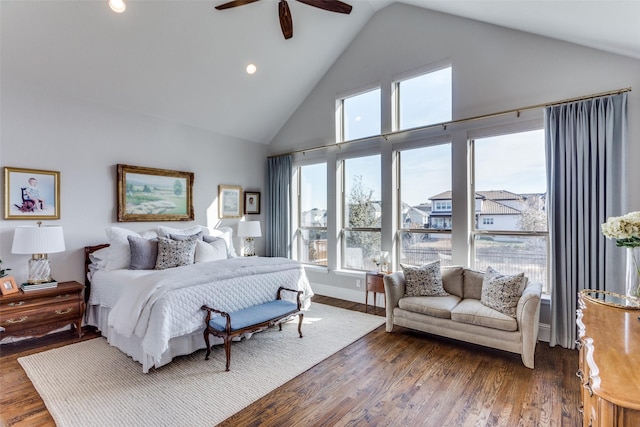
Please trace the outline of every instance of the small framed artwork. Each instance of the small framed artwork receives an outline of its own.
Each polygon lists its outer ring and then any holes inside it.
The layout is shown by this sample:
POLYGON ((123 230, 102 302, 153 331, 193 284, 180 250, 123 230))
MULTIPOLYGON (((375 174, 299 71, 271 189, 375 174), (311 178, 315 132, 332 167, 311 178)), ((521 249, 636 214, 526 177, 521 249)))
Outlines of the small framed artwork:
POLYGON ((244 214, 260 214, 260 192, 250 192, 244 191, 244 214))
POLYGON ((221 218, 237 218, 242 216, 241 196, 242 192, 242 188, 240 186, 218 185, 218 192, 219 216, 221 218))
POLYGON ((190 221, 194 219, 194 212, 192 199, 194 176, 193 172, 184 172, 178 171, 118 164, 117 171, 118 204, 117 209, 119 222, 164 221, 190 221))
POLYGON ((6 295, 16 293, 20 290, 19 289, 16 283, 14 278, 11 276, 0 277, 0 291, 2 295, 6 295))
POLYGON ((52 171, 20 168, 4 167, 4 199, 5 203, 4 214, 4 219, 60 219, 60 172, 52 171))

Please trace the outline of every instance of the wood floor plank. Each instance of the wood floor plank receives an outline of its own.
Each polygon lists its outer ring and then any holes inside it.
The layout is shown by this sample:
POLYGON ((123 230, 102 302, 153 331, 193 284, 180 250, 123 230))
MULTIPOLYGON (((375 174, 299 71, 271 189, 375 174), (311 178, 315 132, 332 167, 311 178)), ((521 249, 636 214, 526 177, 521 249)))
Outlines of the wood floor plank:
MULTIPOLYGON (((582 420, 578 410, 580 386, 575 374, 578 364, 578 352, 557 347, 553 348, 542 342, 537 345, 535 371, 524 367, 518 355, 464 343, 398 327, 388 334, 382 326, 265 396, 223 422, 221 426, 454 426, 580 426, 582 420)), ((19 357, 77 342, 77 338, 63 333, 33 341, 0 346, 0 422, 7 426, 38 426, 49 427, 55 425, 42 400, 17 361, 19 357)), ((314 301, 364 313, 364 305, 316 295, 314 301)), ((384 316, 384 308, 369 306, 369 313, 384 316)), ((99 335, 90 329, 83 339, 91 339, 99 335)))

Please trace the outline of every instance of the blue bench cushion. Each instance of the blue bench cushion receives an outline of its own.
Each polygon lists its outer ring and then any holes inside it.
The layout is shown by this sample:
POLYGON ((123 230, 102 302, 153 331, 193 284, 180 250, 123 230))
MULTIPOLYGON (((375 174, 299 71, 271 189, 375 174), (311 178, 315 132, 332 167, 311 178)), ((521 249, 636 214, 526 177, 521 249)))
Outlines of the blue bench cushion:
MULTIPOLYGON (((235 331, 273 319, 276 319, 286 314, 297 310, 297 304, 289 301, 281 300, 275 300, 270 302, 250 307, 231 313, 231 331, 235 331)), ((210 320, 209 325, 216 330, 223 332, 226 330, 226 317, 222 316, 218 316, 210 320)))

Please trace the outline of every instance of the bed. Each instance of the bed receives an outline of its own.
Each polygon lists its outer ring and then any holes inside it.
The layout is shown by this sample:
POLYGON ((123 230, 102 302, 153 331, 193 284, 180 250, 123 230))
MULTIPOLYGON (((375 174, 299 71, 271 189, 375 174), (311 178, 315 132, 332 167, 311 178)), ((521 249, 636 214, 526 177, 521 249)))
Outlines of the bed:
MULTIPOLYGON (((236 257, 233 248, 230 228, 221 229, 230 243, 223 245, 216 239, 209 239, 211 245, 217 243, 225 252, 214 259, 200 257, 200 261, 161 269, 134 268, 137 250, 131 242, 135 240, 148 245, 159 237, 159 246, 171 237, 178 240, 198 240, 197 247, 203 247, 204 240, 195 236, 192 229, 179 230, 173 229, 155 231, 146 235, 111 226, 107 231, 109 243, 85 247, 85 268, 87 275, 86 297, 87 301, 86 323, 97 328, 110 343, 141 364, 143 372, 166 365, 176 356, 190 354, 197 350, 206 348, 203 337, 205 313, 199 308, 205 304, 226 311, 234 311, 273 300, 280 286, 302 290, 302 309, 308 309, 313 294, 301 263, 286 258, 258 257, 236 257)), ((221 338, 211 342, 222 345, 221 338)), ((160 260, 162 247, 155 259, 160 260)), ((198 251, 191 258, 198 260, 198 251)), ((221 232, 217 229, 210 232, 221 232)))

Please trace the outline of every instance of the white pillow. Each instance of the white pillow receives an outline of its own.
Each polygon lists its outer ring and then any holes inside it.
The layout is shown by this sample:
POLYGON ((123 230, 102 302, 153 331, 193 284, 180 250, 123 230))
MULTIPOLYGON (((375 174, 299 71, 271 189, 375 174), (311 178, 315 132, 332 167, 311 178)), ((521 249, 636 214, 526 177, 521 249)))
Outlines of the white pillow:
POLYGON ((220 228, 208 229, 210 236, 223 238, 225 240, 227 247, 227 258, 233 258, 238 257, 238 256, 234 247, 233 238, 233 229, 230 227, 218 227, 220 228))
POLYGON ((195 263, 213 261, 218 260, 227 259, 227 246, 225 240, 221 238, 217 238, 209 243, 199 240, 196 242, 195 259, 195 263))
POLYGON ((100 249, 89 254, 90 266, 93 270, 103 270, 107 263, 109 255, 110 250, 109 246, 104 248, 100 249))
POLYGON ((128 269, 131 262, 130 250, 127 236, 141 237, 139 233, 119 227, 109 227, 105 230, 110 245, 109 256, 106 262, 104 269, 107 270, 128 269))
POLYGON ((157 233, 159 237, 163 237, 170 238, 170 234, 179 235, 184 235, 189 236, 194 235, 202 231, 204 235, 209 235, 209 228, 199 225, 195 225, 188 228, 180 229, 171 227, 163 226, 157 226, 157 233))

